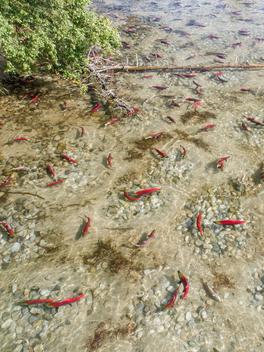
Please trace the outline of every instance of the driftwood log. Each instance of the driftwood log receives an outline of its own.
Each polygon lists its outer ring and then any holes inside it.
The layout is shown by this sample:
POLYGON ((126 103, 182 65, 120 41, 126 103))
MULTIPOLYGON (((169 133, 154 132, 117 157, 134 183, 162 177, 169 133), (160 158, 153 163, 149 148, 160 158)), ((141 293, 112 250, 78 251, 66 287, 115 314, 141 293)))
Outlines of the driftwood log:
POLYGON ((110 66, 99 69, 99 72, 111 71, 114 72, 146 72, 151 71, 166 72, 181 71, 204 72, 222 70, 257 70, 264 69, 264 64, 218 64, 220 65, 204 66, 120 66, 122 65, 114 66, 110 66))

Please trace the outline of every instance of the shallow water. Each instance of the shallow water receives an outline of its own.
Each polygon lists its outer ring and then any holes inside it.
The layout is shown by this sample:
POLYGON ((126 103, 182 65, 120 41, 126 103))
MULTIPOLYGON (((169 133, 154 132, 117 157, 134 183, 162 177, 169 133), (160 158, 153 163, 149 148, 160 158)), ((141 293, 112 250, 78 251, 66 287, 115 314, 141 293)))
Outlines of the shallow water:
MULTIPOLYGON (((107 106, 95 113, 90 112, 98 98, 95 94, 80 96, 78 86, 55 78, 41 77, 31 83, 9 86, 10 95, 1 98, 0 115, 3 124, 0 130, 0 182, 11 175, 11 186, 2 188, 0 193, 1 221, 7 221, 15 230, 14 238, 8 238, 3 228, 0 241, 1 271, 1 339, 3 351, 189 351, 194 352, 263 351, 264 270, 263 266, 264 182, 262 178, 263 168, 264 127, 247 120, 246 116, 254 115, 258 121, 263 122, 263 71, 230 71, 207 72, 188 78, 173 73, 118 73, 111 75, 109 83, 121 98, 140 109, 138 116, 123 117, 119 123, 104 127, 104 123, 119 111, 107 106), (87 295, 86 299, 57 309, 43 306, 22 307, 16 303, 21 300, 47 297, 58 300, 74 296, 81 292, 87 295), (190 280, 190 291, 186 300, 178 300, 173 309, 163 309, 177 287, 179 269, 190 280), (133 192, 148 187, 161 187, 161 191, 129 203, 123 196, 124 190, 133 192), (53 181, 46 173, 46 163, 52 163, 63 183, 50 188, 46 185, 53 181), (228 218, 245 220, 247 224, 229 227, 217 225, 214 221, 228 218), (154 228, 157 236, 143 248, 136 247, 154 228), (91 227, 86 237, 80 237, 86 215, 91 218, 91 227), (222 300, 213 300, 204 289, 204 279, 222 300), (199 235, 195 219, 200 211, 203 217, 203 236, 199 235), (78 161, 78 165, 70 164, 61 158, 63 151, 78 161), (222 170, 216 167, 217 159, 229 155, 222 170), (14 137, 23 135, 29 138, 29 142, 13 142, 14 137), (110 152, 113 158, 113 168, 106 167, 106 158, 110 152), (40 95, 39 103, 31 103, 28 94, 40 95), (187 97, 199 99, 202 103, 196 109, 187 97), (166 152, 169 157, 161 158, 153 148, 166 152), (156 132, 163 132, 159 138, 145 138, 156 132), (206 131, 200 131, 207 124, 216 125, 206 131), (186 157, 181 156, 182 145, 186 150, 186 157), (18 172, 19 165, 29 168, 18 172), (85 127, 85 134, 81 136, 81 127, 85 127), (152 86, 163 86, 163 91, 152 86)), ((93 4, 100 12, 111 17, 120 30, 124 46, 115 60, 120 63, 134 65, 211 65, 219 63, 263 63, 264 31, 262 24, 264 8, 260 1, 249 2, 243 1, 97 1, 93 4)))

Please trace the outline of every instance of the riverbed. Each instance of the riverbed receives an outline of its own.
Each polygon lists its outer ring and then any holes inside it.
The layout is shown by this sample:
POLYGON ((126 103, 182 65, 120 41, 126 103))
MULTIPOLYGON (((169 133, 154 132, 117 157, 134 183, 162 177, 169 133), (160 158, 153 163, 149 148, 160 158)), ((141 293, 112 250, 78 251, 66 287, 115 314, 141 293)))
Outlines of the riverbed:
MULTIPOLYGON (((108 85, 119 97, 135 109, 130 115, 110 105, 91 89, 83 96, 78 85, 56 77, 39 76, 5 84, 9 94, 0 97, 0 202, 1 325, 1 350, 5 352, 96 351, 138 352, 145 351, 232 352, 236 351, 261 352, 264 348, 263 322, 264 306, 263 228, 264 224, 264 79, 264 70, 218 70, 203 72, 186 71, 127 73, 109 73, 108 85), (20 304, 31 299, 50 299, 57 302, 77 296, 76 302, 56 307, 51 304, 20 304), (241 225, 220 225, 220 220, 244 220, 241 225), (190 286, 189 292, 177 272, 182 273, 190 286), (168 304, 177 291, 178 295, 174 304, 168 304), (52 164, 56 174, 46 168, 52 164), (5 224, 15 230, 12 234, 5 224), (143 196, 141 190, 149 190, 143 196)), ((121 33, 122 46, 116 56, 107 59, 114 64, 140 66, 252 64, 264 63, 263 5, 261 1, 108 1, 93 1, 97 11, 109 17, 121 33)))

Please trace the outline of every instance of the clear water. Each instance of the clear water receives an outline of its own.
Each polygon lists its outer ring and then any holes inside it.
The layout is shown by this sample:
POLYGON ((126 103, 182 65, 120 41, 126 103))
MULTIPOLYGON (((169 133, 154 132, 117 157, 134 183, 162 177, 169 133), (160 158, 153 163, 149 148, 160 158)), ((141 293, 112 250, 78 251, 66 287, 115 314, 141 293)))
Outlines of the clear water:
MULTIPOLYGON (((1 155, 1 180, 11 174, 12 186, 0 193, 1 219, 9 222, 15 229, 15 238, 9 239, 1 232, 0 252, 2 261, 1 282, 1 339, 3 351, 190 351, 194 352, 263 351, 263 243, 264 187, 260 177, 263 166, 264 128, 247 120, 245 116, 254 115, 258 121, 263 121, 263 71, 232 70, 217 75, 211 72, 199 73, 193 78, 180 77, 175 73, 111 73, 110 86, 121 98, 140 109, 138 116, 123 118, 120 123, 105 127, 101 125, 119 111, 89 113, 99 96, 80 96, 77 86, 53 78, 14 89, 9 96, 1 97, 0 114, 3 125, 0 131, 1 155), (80 291, 87 294, 87 299, 60 308, 57 312, 47 307, 20 308, 16 303, 24 299, 46 297, 60 299, 76 296, 80 291), (186 300, 179 301, 172 310, 163 309, 178 284, 177 270, 181 270, 190 280, 190 291, 186 300), (161 191, 136 202, 126 202, 122 192, 160 186, 161 191), (51 181, 45 170, 47 162, 53 163, 60 177, 67 179, 54 189, 45 187, 51 181), (247 225, 232 227, 220 227, 213 222, 222 218, 244 219, 247 225), (144 248, 138 249, 134 245, 155 228, 157 237, 144 248), (85 216, 92 218, 92 225, 87 237, 78 239, 85 216), (213 301, 204 291, 202 279, 221 297, 221 302, 213 301), (200 237, 196 226, 196 216, 200 210, 203 215, 204 235, 200 237), (78 160, 78 166, 71 165, 61 159, 61 152, 66 152, 78 160), (40 93, 40 104, 30 104, 24 93, 40 93), (27 143, 9 143, 16 135, 25 135, 32 140, 27 143), (222 171, 216 168, 217 159, 230 155, 222 171), (188 97, 200 99, 202 103, 196 112, 188 97), (107 168, 104 160, 110 152, 113 158, 113 168, 107 168), (168 153, 168 158, 160 158, 152 148, 157 148, 168 153), (154 132, 164 132, 160 139, 144 139, 154 132), (19 172, 13 169, 21 165, 29 167, 29 171, 19 172), (179 158, 181 145, 187 150, 186 158, 179 158), (83 138, 78 135, 81 125, 87 130, 83 138), (200 129, 208 124, 216 125, 206 132, 200 129), (247 132, 240 127, 243 122, 249 127, 247 132), (171 116, 176 123, 170 123, 166 116, 171 116), (161 90, 152 87, 160 85, 167 89, 161 90), (66 110, 59 105, 67 101, 66 110), (15 242, 21 245, 16 252, 15 242)), ((98 11, 109 16, 120 30, 124 46, 115 60, 119 63, 134 65, 202 65, 250 63, 263 63, 264 53, 263 4, 259 1, 94 1, 98 11)))

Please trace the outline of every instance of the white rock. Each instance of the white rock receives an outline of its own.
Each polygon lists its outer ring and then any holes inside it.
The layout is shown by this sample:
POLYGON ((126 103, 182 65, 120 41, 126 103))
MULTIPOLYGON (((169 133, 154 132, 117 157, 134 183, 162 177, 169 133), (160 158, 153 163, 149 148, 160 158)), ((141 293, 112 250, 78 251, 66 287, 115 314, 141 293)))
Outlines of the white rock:
POLYGON ((154 326, 155 325, 158 325, 159 326, 161 322, 159 318, 157 317, 155 317, 153 321, 154 326))
POLYGON ((158 334, 159 333, 164 331, 165 329, 163 325, 159 325, 157 329, 158 334))
POLYGON ((23 331, 22 327, 16 327, 16 331, 15 329, 16 333, 16 335, 20 335, 24 332, 23 331))
POLYGON ((47 242, 46 241, 42 239, 39 244, 41 247, 45 247, 47 244, 47 242))
POLYGON ((263 300, 263 296, 260 294, 256 294, 255 297, 255 299, 259 301, 263 300))
POLYGON ((16 242, 16 244, 15 242, 11 248, 11 252, 14 253, 18 252, 20 250, 21 246, 22 245, 18 242, 16 242))
POLYGON ((192 320, 192 313, 191 312, 187 312, 185 316, 185 319, 188 321, 192 320))
POLYGON ((185 242, 188 243, 190 242, 190 239, 188 235, 185 237, 185 242))
POLYGON ((198 239, 198 240, 195 241, 195 245, 198 246, 202 246, 203 245, 203 241, 202 241, 198 239))
POLYGON ((40 291, 40 295, 43 296, 48 296, 50 294, 50 290, 45 289, 41 289, 40 291))
POLYGON ((30 309, 30 313, 34 315, 40 315, 42 313, 41 309, 40 309, 33 307, 30 309))
POLYGON ((172 292, 176 291, 175 290, 175 287, 170 285, 170 286, 167 287, 167 291, 172 292))
POLYGON ((34 347, 34 352, 43 352, 44 350, 43 345, 41 344, 37 345, 34 347))
POLYGON ((10 327, 13 322, 13 320, 11 319, 7 319, 1 326, 2 329, 6 329, 10 327))
POLYGON ((201 313, 201 316, 203 320, 206 320, 208 316, 206 311, 204 309, 201 313))
POLYGON ((137 338, 141 338, 143 335, 143 331, 141 330, 137 331, 136 330, 135 334, 137 338))

